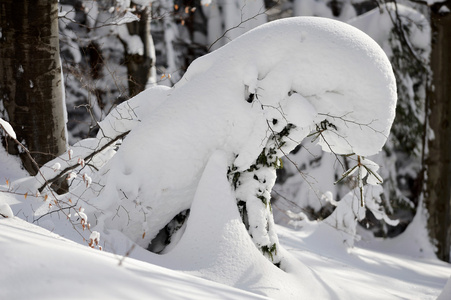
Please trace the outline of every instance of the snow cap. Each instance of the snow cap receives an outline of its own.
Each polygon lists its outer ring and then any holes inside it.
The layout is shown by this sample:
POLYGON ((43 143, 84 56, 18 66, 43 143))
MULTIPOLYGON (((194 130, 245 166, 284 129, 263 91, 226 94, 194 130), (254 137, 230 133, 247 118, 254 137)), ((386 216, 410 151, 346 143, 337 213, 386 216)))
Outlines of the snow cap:
MULTIPOLYGON (((322 137, 318 139, 324 150, 342 154, 355 153, 361 155, 371 155, 380 151, 389 133, 395 115, 396 99, 396 84, 391 65, 385 53, 376 42, 363 32, 343 22, 317 17, 296 17, 270 22, 247 33, 216 51, 195 61, 190 67, 184 77, 175 87, 179 87, 202 77, 206 74, 219 74, 215 76, 209 75, 209 81, 221 81, 221 90, 238 89, 256 95, 254 99, 265 108, 267 115, 271 107, 275 108, 273 115, 278 115, 299 128, 304 128, 311 133, 324 119, 322 137), (298 113, 298 119, 289 108, 281 114, 282 109, 288 104, 298 112, 303 110, 310 113, 298 113), (293 103, 298 103, 301 107, 296 107, 293 103), (312 106, 316 112, 312 114, 312 106)), ((208 91, 208 87, 217 85, 209 84, 203 89, 208 91)), ((304 132, 298 138, 304 138, 304 132)))

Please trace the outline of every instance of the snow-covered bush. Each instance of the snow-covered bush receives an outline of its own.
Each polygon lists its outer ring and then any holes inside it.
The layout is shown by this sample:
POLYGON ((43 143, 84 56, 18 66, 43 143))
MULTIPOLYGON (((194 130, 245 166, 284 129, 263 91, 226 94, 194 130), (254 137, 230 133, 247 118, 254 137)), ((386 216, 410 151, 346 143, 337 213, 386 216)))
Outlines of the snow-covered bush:
POLYGON ((185 214, 191 205, 199 179, 210 156, 218 149, 227 153, 229 168, 223 172, 227 174, 235 193, 242 216, 256 245, 276 263, 281 259, 276 257, 278 242, 273 227, 270 193, 275 180, 275 171, 280 165, 280 158, 288 153, 312 132, 318 134, 318 142, 325 151, 343 154, 369 155, 376 153, 382 148, 394 117, 395 97, 395 84, 390 64, 380 48, 364 34, 343 23, 317 18, 295 18, 270 23, 246 34, 220 49, 195 61, 173 89, 160 88, 148 90, 120 106, 111 116, 101 123, 102 138, 117 136, 131 130, 116 154, 96 175, 88 175, 102 187, 95 198, 86 199, 86 192, 78 192, 87 202, 86 213, 96 220, 98 230, 117 229, 142 246, 146 248, 162 229, 181 213, 185 214), (140 107, 146 101, 157 101, 155 109, 147 111, 140 107))
MULTIPOLYGON (((392 218, 400 218, 400 225, 395 227, 387 227, 385 221, 379 222, 370 216, 365 222, 377 235, 392 236, 400 233, 412 219, 421 188, 421 175, 424 131, 426 86, 429 73, 427 69, 429 51, 430 29, 427 19, 417 11, 400 4, 388 3, 349 20, 347 22, 365 32, 377 42, 386 53, 392 64, 396 79, 398 98, 395 119, 387 142, 381 152, 370 158, 381 165, 380 172, 384 187, 381 205, 392 218)), ((280 175, 273 193, 277 200, 278 212, 276 216, 277 221, 283 223, 291 222, 285 211, 298 212, 302 211, 311 219, 320 219, 328 216, 333 209, 329 202, 324 200, 324 193, 331 192, 334 199, 340 199, 347 194, 349 187, 354 187, 357 182, 345 180, 338 184, 334 184, 344 171, 354 164, 348 157, 341 157, 321 151, 319 147, 306 140, 284 162, 286 166, 280 175), (300 177, 299 170, 303 173, 300 177)))
MULTIPOLYGON (((374 164, 363 157, 380 151, 387 138, 393 120, 396 101, 396 85, 389 61, 378 45, 359 30, 340 22, 326 19, 301 17, 272 22, 253 30, 214 52, 195 61, 174 88, 159 87, 147 90, 119 106, 101 123, 97 138, 84 140, 74 146, 68 154, 49 163, 41 169, 38 183, 22 183, 22 188, 37 189, 45 194, 50 184, 63 174, 71 183, 71 192, 55 200, 55 208, 49 205, 38 211, 42 214, 52 215, 52 211, 65 210, 66 217, 72 209, 80 228, 105 233, 119 231, 144 248, 160 243, 159 252, 169 243, 174 248, 186 225, 189 210, 197 192, 199 181, 210 158, 220 150, 228 168, 214 171, 228 180, 243 222, 257 248, 278 266, 283 259, 280 255, 278 239, 274 229, 270 195, 282 157, 300 144, 305 137, 313 135, 324 151, 356 157, 356 164, 348 173, 357 169, 360 192, 363 197, 363 178, 369 183, 376 183, 378 176, 374 164), (155 239, 162 231, 167 232, 162 241, 155 239), (55 176, 55 165, 61 171, 55 176)), ((357 205, 364 206, 362 196, 357 205)))

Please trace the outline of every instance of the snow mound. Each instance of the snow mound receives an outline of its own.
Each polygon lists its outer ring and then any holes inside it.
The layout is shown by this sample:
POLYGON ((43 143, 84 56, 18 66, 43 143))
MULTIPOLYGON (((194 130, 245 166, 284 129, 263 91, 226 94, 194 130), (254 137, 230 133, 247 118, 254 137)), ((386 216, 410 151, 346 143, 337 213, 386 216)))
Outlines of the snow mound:
MULTIPOLYGON (((105 186, 97 199, 92 201, 91 219, 98 210, 104 212, 97 220, 98 228, 119 229, 144 248, 161 229, 180 212, 190 208, 200 178, 209 159, 216 150, 226 153, 227 163, 242 171, 249 169, 267 144, 271 134, 280 133, 291 125, 290 139, 280 149, 287 154, 313 131, 324 150, 344 154, 370 155, 378 152, 386 140, 395 113, 396 87, 390 63, 378 45, 362 32, 344 23, 327 19, 300 17, 271 22, 245 34, 218 50, 195 61, 174 88, 157 93, 151 88, 138 96, 159 103, 144 118, 134 123, 132 132, 127 136, 118 152, 100 173, 100 186, 105 186)), ((136 107, 135 98, 119 107, 136 107)), ((124 123, 131 123, 124 116, 124 123)))
POLYGON ((39 227, 16 218, 11 219, 0 219, 0 238, 1 250, 0 263, 2 267, 0 274, 0 281, 2 285, 2 296, 6 299, 157 299, 264 299, 263 297, 175 271, 128 258, 119 263, 122 258, 116 255, 82 246, 39 227))
POLYGON ((4 217, 5 218, 13 218, 14 216, 14 214, 9 205, 10 204, 4 203, 0 203, 0 216, 4 217))
POLYGON ((277 297, 282 289, 285 297, 289 299, 297 299, 301 294, 307 298, 312 297, 326 298, 327 295, 305 265, 291 258, 291 255, 282 250, 287 264, 281 264, 285 272, 277 268, 258 251, 250 237, 242 221, 237 208, 235 198, 226 177, 227 169, 227 156, 225 152, 219 151, 212 155, 204 171, 195 195, 185 233, 175 248, 170 252, 161 257, 162 265, 171 269, 181 270, 191 274, 231 286, 272 297, 277 297), (308 282, 310 287, 308 293, 300 282, 308 282))

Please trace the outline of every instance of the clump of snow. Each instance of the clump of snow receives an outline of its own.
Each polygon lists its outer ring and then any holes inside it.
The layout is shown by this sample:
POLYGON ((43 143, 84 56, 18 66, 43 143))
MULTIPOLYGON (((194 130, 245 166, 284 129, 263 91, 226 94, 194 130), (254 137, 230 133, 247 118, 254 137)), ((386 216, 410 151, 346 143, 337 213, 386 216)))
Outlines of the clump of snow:
MULTIPOLYGON (((117 26, 117 32, 119 37, 126 45, 126 49, 127 53, 132 54, 144 55, 144 45, 141 39, 138 35, 130 35, 129 31, 125 25, 120 25, 122 26, 117 26)), ((133 17, 134 15, 130 13, 133 17)))
MULTIPOLYGON (((216 150, 221 149, 227 153, 229 164, 245 171, 254 162, 268 141, 269 133, 284 130, 278 123, 295 125, 290 140, 282 148, 287 154, 324 120, 333 125, 321 131, 321 136, 318 140, 324 150, 344 154, 354 153, 364 155, 376 154, 384 144, 394 117, 396 98, 396 87, 390 63, 378 45, 359 30, 340 22, 318 18, 292 18, 269 23, 249 32, 218 50, 193 62, 183 78, 170 90, 159 92, 151 89, 144 92, 138 97, 161 103, 132 130, 99 179, 106 186, 92 205, 105 212, 98 220, 100 225, 121 230, 133 240, 145 247, 158 232, 178 213, 190 207, 201 175, 209 158, 216 150), (148 224, 144 240, 141 225, 144 221, 148 224)), ((134 98, 124 105, 134 106, 134 98)), ((122 118, 126 124, 129 118, 122 118)))
POLYGON ((91 248, 98 247, 99 247, 100 239, 100 233, 96 231, 94 231, 90 234, 89 241, 89 245, 91 248))
POLYGON ((84 208, 82 208, 80 207, 77 213, 77 215, 81 224, 83 227, 83 228, 88 224, 87 222, 88 218, 85 212, 84 213, 84 208))
POLYGON ((446 5, 442 5, 439 10, 439 13, 444 15, 450 13, 451 11, 446 5))
POLYGON ((335 246, 338 253, 345 253, 354 247, 355 241, 359 241, 361 237, 358 233, 358 222, 365 218, 367 210, 372 212, 377 219, 383 219, 387 224, 396 225, 398 221, 389 219, 386 215, 381 206, 382 201, 380 196, 383 192, 382 187, 378 186, 371 186, 363 191, 363 195, 366 200, 364 206, 361 205, 361 195, 358 187, 348 193, 339 201, 335 201, 331 192, 327 192, 322 195, 322 200, 329 202, 336 207, 332 214, 322 221, 311 221, 302 212, 297 214, 289 212, 291 218, 289 225, 295 228, 302 228, 302 232, 307 235, 305 242, 311 241, 316 245, 324 245, 335 246), (318 236, 328 236, 327 240, 321 241, 318 236))
POLYGON ((84 173, 82 177, 84 182, 85 182, 87 188, 89 188, 92 183, 92 178, 86 173, 84 173))
POLYGON ((69 159, 72 159, 73 155, 73 149, 68 149, 67 154, 68 152, 69 159))
POLYGON ((2 216, 6 218, 13 218, 14 216, 14 214, 10 206, 6 203, 0 203, 0 216, 2 216))
POLYGON ((67 175, 66 180, 69 181, 73 179, 77 178, 77 173, 75 172, 71 172, 67 175))
POLYGON ((57 162, 58 163, 54 163, 51 168, 52 168, 55 172, 60 170, 61 168, 61 164, 57 162))
MULTIPOLYGON (((382 9, 375 9, 348 21, 348 23, 360 29, 366 33, 378 43, 390 55, 392 51, 389 44, 391 31, 392 31, 394 26, 392 20, 399 17, 408 29, 409 30, 403 29, 407 35, 408 33, 410 46, 421 49, 428 49, 430 46, 430 26, 428 20, 418 11, 404 5, 391 3, 386 3, 382 7, 382 9)), ((417 53, 418 56, 428 61, 428 51, 417 53)))
POLYGON ((85 165, 85 160, 82 158, 78 158, 78 164, 82 167, 86 166, 85 165))
POLYGON ((18 138, 17 137, 15 132, 10 124, 6 121, 1 118, 0 119, 0 125, 1 129, 3 129, 7 135, 14 139, 18 138))

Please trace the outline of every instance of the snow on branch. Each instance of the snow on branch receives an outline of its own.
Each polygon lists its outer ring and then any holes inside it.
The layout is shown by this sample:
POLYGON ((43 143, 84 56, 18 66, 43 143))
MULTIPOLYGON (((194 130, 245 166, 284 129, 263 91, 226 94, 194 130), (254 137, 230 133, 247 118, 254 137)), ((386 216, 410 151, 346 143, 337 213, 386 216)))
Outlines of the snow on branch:
MULTIPOLYGON (((239 37, 223 47, 193 62, 181 80, 171 89, 153 88, 145 91, 121 106, 139 107, 139 122, 135 116, 130 117, 131 127, 115 121, 103 135, 115 137, 113 127, 131 130, 117 152, 92 181, 102 187, 95 199, 96 206, 102 209, 103 214, 97 219, 98 223, 120 231, 145 248, 181 213, 190 208, 201 176, 208 161, 216 150, 225 152, 229 169, 228 178, 243 219, 257 247, 275 264, 279 264, 278 240, 273 228, 270 194, 275 180, 275 169, 281 167, 280 158, 288 153, 315 129, 319 134, 317 141, 325 151, 342 155, 353 153, 361 157, 377 153, 386 141, 395 114, 396 98, 396 86, 391 66, 384 52, 373 40, 357 29, 343 23, 327 19, 303 17, 280 20, 259 27, 239 37), (156 109, 146 111, 140 107, 157 101, 156 109)), ((372 168, 360 160, 359 168, 363 179, 364 171, 372 168)), ((117 118, 127 122, 127 118, 117 117, 123 114, 113 111, 117 118)), ((87 205, 86 212, 94 214, 87 205)))
MULTIPOLYGON (((97 149, 93 149, 91 153, 83 158, 82 160, 78 159, 76 164, 70 165, 63 169, 64 170, 59 171, 59 168, 61 167, 60 163, 54 163, 52 169, 60 172, 55 176, 49 179, 46 179, 44 184, 38 188, 38 192, 42 192, 46 187, 59 180, 66 177, 69 172, 85 164, 84 162, 89 162, 95 156, 114 144, 119 140, 123 139, 130 131, 127 131, 123 133, 109 139, 109 141, 97 149)), ((69 180, 75 177, 68 177, 68 181, 69 180)), ((93 181, 90 178, 89 181, 93 181)), ((76 178, 76 173, 75 176, 76 178)))
POLYGON ((0 125, 1 129, 3 129, 6 135, 10 136, 13 139, 17 139, 16 134, 11 125, 6 121, 1 118, 0 119, 0 125))
POLYGON ((144 248, 157 241, 160 232, 172 232, 162 241, 164 249, 171 242, 173 248, 180 234, 169 228, 180 215, 190 209, 203 173, 210 158, 219 150, 224 154, 228 168, 219 175, 228 181, 242 218, 255 245, 272 263, 280 266, 282 261, 274 226, 270 196, 276 177, 276 169, 282 167, 280 158, 291 151, 316 129, 318 135, 316 140, 325 151, 340 155, 355 153, 361 178, 376 174, 370 162, 362 161, 364 156, 377 153, 386 141, 395 114, 396 98, 396 86, 391 66, 384 52, 372 39, 353 27, 340 22, 327 19, 302 17, 270 22, 239 37, 223 47, 193 62, 181 80, 172 88, 157 87, 149 89, 114 109, 101 124, 97 138, 80 142, 77 149, 86 148, 84 154, 74 153, 67 161, 60 159, 51 162, 42 169, 50 179, 40 185, 40 190, 78 168, 77 183, 70 191, 71 195, 86 204, 78 214, 81 220, 94 219, 97 226, 94 231, 117 230, 144 248), (110 152, 92 173, 83 173, 82 169, 108 148, 110 152), (94 192, 86 192, 91 183, 100 188, 94 192), (112 148, 122 139, 120 147, 112 148))

